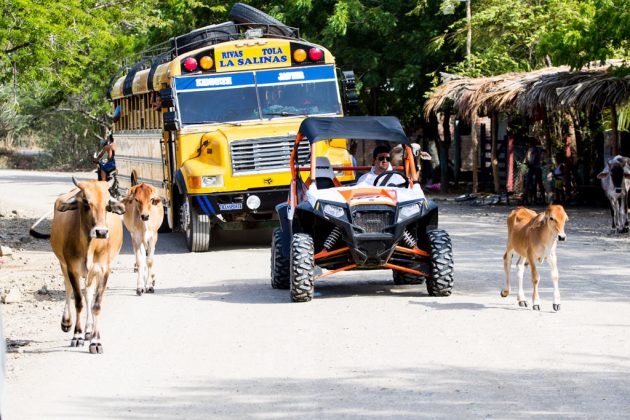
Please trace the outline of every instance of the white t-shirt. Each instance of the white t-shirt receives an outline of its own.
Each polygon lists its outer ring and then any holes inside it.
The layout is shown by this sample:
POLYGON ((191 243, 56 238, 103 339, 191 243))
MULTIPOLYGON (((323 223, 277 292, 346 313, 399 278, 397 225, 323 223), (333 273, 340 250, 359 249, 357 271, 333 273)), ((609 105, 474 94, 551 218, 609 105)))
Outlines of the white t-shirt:
MULTIPOLYGON (((371 186, 373 186, 374 182, 378 175, 376 174, 374 170, 374 166, 372 166, 371 171, 361 176, 357 182, 357 184, 367 184, 371 186)), ((391 164, 389 164, 387 170, 391 172, 392 168, 391 164)))

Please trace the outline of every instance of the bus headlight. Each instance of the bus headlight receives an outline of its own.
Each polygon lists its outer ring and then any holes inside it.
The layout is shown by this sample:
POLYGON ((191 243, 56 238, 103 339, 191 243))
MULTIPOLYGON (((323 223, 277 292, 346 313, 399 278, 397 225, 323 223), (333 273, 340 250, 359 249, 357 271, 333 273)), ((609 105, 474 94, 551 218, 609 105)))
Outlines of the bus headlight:
POLYGON ((217 175, 215 176, 202 176, 202 188, 222 187, 223 185, 223 179, 221 175, 217 175))
POLYGON ((246 203, 247 207, 252 210, 255 210, 259 208, 261 204, 261 202, 260 198, 256 195, 251 195, 247 198, 246 203))

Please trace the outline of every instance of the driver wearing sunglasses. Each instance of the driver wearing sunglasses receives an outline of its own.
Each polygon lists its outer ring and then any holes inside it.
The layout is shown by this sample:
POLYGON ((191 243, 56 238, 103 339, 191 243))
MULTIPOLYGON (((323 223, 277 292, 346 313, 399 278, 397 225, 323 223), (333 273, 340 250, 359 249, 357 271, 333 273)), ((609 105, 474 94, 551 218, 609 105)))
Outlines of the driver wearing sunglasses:
POLYGON ((390 163, 391 158, 388 146, 380 145, 375 148, 373 152, 373 162, 372 167, 370 172, 363 175, 358 180, 357 184, 367 184, 372 186, 377 176, 388 170, 392 171, 392 167, 390 163))

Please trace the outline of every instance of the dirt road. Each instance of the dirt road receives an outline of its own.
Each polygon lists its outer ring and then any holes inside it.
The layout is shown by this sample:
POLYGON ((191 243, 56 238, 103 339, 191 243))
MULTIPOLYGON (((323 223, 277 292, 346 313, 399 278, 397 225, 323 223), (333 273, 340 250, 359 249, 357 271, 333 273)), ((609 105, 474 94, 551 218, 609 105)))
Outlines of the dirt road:
MULTIPOLYGON (((70 333, 62 333, 59 326, 63 305, 63 285, 57 263, 46 241, 21 241, 29 219, 50 208, 54 195, 71 187, 68 175, 0 171, 0 229, 15 250, 13 257, 1 257, 0 280, 3 288, 18 287, 23 295, 22 303, 2 305, 6 336, 9 340, 7 400, 2 414, 5 419, 73 419, 348 418, 627 418, 630 411, 630 278, 627 236, 610 236, 606 209, 568 209, 567 241, 559 246, 560 285, 563 301, 560 313, 551 311, 552 292, 548 266, 542 267, 542 312, 519 308, 514 294, 504 300, 498 295, 503 283, 502 255, 504 250, 506 207, 482 208, 440 201, 440 223, 452 236, 456 271, 455 292, 450 298, 430 298, 423 286, 394 286, 388 271, 337 274, 316 284, 316 298, 308 304, 290 304, 288 293, 269 287, 269 249, 267 241, 243 246, 233 239, 205 254, 188 254, 181 234, 160 235, 156 264, 158 276, 156 294, 136 297, 131 246, 127 240, 113 270, 101 317, 104 355, 90 355, 86 349, 69 348, 70 333)), ((532 292, 526 275, 526 295, 532 292)))

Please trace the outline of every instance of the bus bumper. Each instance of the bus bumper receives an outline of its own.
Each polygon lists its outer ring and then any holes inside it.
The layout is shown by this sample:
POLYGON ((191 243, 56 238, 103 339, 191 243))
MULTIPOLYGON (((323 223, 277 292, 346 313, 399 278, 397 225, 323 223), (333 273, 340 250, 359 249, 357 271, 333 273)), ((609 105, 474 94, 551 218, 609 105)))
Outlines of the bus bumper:
POLYGON ((280 203, 286 201, 288 196, 288 187, 283 188, 269 189, 255 189, 244 191, 224 193, 219 193, 191 195, 191 197, 203 213, 212 217, 225 216, 219 219, 231 220, 236 218, 243 219, 253 222, 262 222, 276 220, 275 213, 275 206, 280 203))

